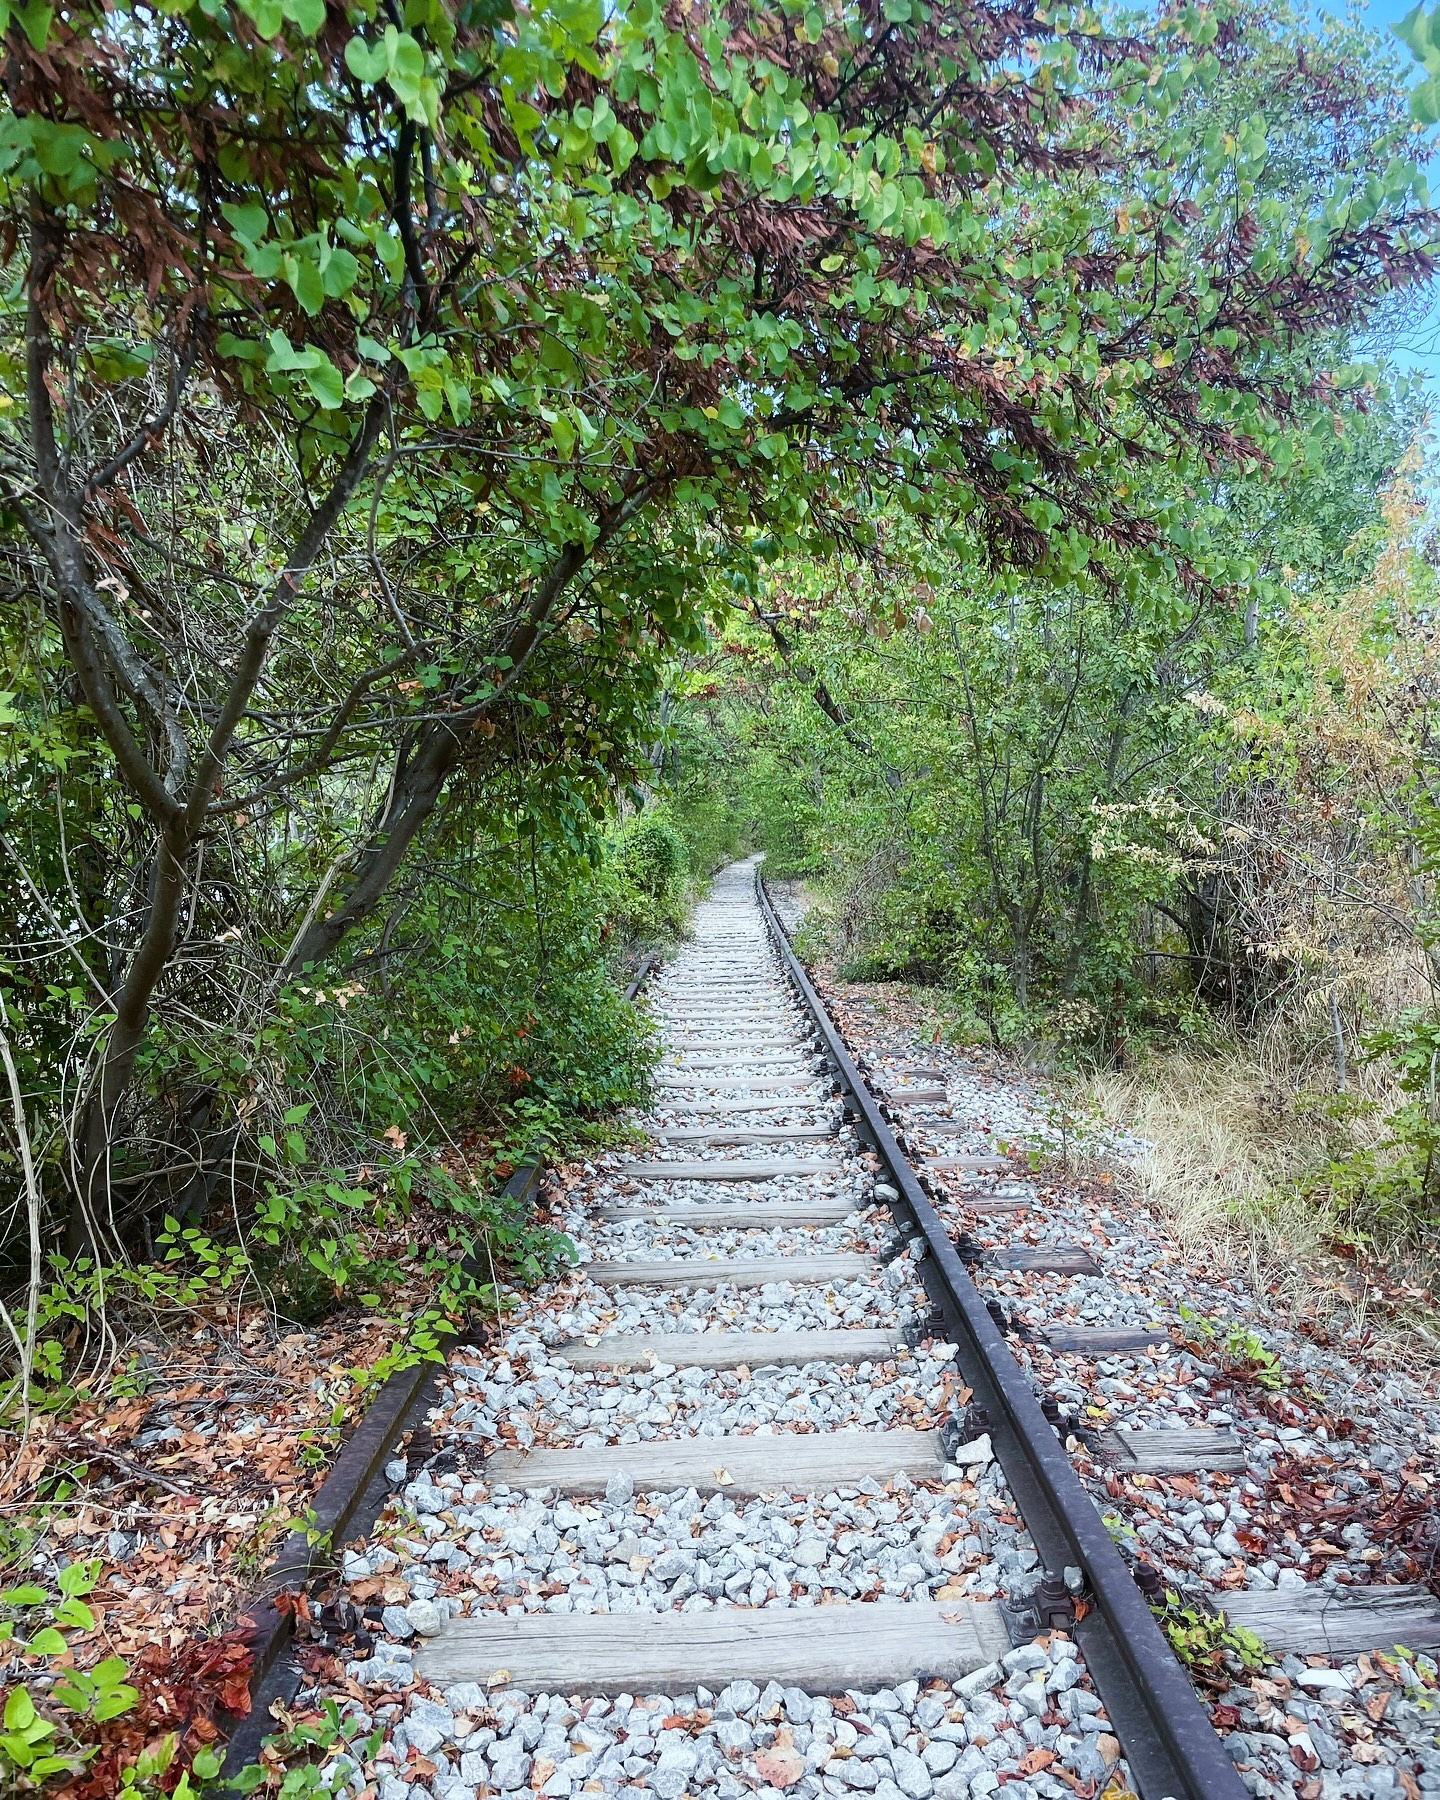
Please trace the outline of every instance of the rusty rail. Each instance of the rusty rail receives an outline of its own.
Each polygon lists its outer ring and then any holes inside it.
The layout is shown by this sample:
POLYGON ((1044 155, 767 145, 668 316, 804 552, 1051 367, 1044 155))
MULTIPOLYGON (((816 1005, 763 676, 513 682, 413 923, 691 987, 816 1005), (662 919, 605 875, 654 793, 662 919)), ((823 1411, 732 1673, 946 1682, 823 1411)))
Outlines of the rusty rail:
POLYGON ((1061 1617, 1073 1592, 1087 1602, 1072 1629, 1144 1800, 1248 1800, 1248 1791, 1214 1729, 1187 1674, 1170 1647, 1052 1426, 1045 1418, 1029 1378, 1018 1364, 830 1014, 797 957, 757 868, 756 889, 761 911, 788 976, 812 1016, 858 1135, 877 1153, 899 1198, 891 1206, 902 1229, 908 1227, 926 1247, 918 1266, 926 1289, 958 1347, 957 1361, 976 1401, 986 1409, 994 1448, 1046 1571, 1042 1592, 1054 1595, 1061 1617))

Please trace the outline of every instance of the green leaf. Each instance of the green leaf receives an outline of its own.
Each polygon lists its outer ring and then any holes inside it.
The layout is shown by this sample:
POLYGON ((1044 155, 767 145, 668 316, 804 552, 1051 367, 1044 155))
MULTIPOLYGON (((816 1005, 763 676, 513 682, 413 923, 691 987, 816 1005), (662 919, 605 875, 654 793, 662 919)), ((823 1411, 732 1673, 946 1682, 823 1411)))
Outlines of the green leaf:
POLYGON ((61 1632, 53 1627, 47 1626, 39 1631, 29 1641, 28 1648, 33 1654, 50 1656, 63 1653, 68 1647, 67 1641, 61 1632))
POLYGON ((568 461, 573 452, 576 440, 576 429, 572 420, 563 413, 556 416, 550 427, 551 435, 554 440, 561 459, 568 461))
POLYGON ((9 1759, 16 1767, 26 1769, 36 1760, 35 1751, 27 1740, 17 1734, 0 1735, 0 1754, 9 1759))
POLYGON ((4 1724, 8 1731, 23 1731, 35 1721, 37 1715, 33 1701, 26 1687, 18 1686, 11 1692, 4 1709, 4 1724))
POLYGON ((33 1780, 42 1781, 50 1775, 62 1771, 72 1771, 81 1766, 76 1758, 53 1753, 36 1758, 30 1766, 29 1773, 33 1780))
POLYGON ((286 279, 304 311, 311 316, 319 312, 324 303, 325 293, 320 271, 316 262, 306 255, 288 252, 282 258, 282 269, 286 279))
POLYGON ((1414 117, 1421 123, 1428 126, 1440 122, 1440 79, 1430 77, 1418 84, 1411 94, 1411 106, 1414 117))
POLYGON ((325 18, 325 0, 284 0, 285 15, 295 23, 306 36, 313 36, 320 30, 325 18))
POLYGON ((284 11, 280 0, 239 0, 242 9, 252 20, 260 36, 268 40, 278 33, 284 21, 284 11))
POLYGON ((344 53, 344 61, 351 74, 364 85, 376 85, 385 75, 389 66, 389 58, 383 44, 372 46, 367 44, 363 38, 357 35, 348 41, 344 53))
POLYGON ((41 4, 36 0, 32 0, 31 4, 15 9, 13 15, 20 23, 35 50, 43 52, 46 47, 54 15, 53 7, 41 4))
POLYGON ((1416 6, 1398 22, 1391 26, 1392 34, 1408 47, 1417 59, 1424 62, 1433 45, 1432 20, 1426 16, 1423 0, 1419 0, 1416 6))
POLYGON ((265 207, 258 202, 242 203, 222 203, 221 212, 238 234, 255 242, 267 235, 269 228, 269 218, 265 207))
POLYGON ((338 247, 331 250, 323 270, 323 288, 325 295, 334 298, 341 298, 353 288, 359 272, 358 260, 351 251, 338 247))
POLYGON ((90 140, 89 135, 82 126, 54 122, 32 115, 25 122, 29 125, 31 144, 36 160, 44 172, 59 176, 69 175, 77 171, 90 140))
POLYGON ((58 1584, 63 1595, 76 1596, 90 1593, 99 1581, 101 1566, 99 1558, 88 1558, 71 1562, 60 1573, 58 1584))

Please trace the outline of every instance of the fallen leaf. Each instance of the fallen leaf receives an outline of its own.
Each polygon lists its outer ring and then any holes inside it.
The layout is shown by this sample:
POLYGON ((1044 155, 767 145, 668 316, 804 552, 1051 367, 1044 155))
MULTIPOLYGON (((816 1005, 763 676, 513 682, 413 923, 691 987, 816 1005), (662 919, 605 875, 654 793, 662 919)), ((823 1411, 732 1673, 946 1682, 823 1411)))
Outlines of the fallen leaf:
POLYGON ((1018 1766, 1021 1773, 1027 1775, 1038 1773, 1050 1767, 1056 1761, 1055 1752, 1038 1746, 1031 1749, 1021 1760, 1018 1766))
POLYGON ((783 1790, 796 1784, 806 1773, 806 1759, 802 1753, 790 1746, 778 1747, 759 1752, 755 1759, 755 1768, 758 1775, 771 1786, 783 1790))

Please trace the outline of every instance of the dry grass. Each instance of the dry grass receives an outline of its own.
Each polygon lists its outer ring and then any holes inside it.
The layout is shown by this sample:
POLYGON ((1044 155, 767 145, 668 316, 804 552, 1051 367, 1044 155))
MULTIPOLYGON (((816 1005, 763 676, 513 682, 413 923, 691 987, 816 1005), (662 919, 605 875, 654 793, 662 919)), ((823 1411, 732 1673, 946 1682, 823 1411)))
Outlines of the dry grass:
MULTIPOLYGON (((1440 1352, 1440 1325, 1385 1252, 1405 1261, 1401 1245, 1377 1246, 1360 1258, 1347 1253, 1322 1203, 1304 1195, 1303 1180, 1341 1147, 1320 1095, 1237 1042, 1200 1050, 1179 1050, 1153 1056, 1131 1071, 1089 1075, 1074 1098, 1086 1114, 1125 1123, 1147 1146, 1125 1164, 1123 1176, 1140 1201, 1167 1220, 1187 1254, 1243 1270, 1257 1292, 1269 1292, 1292 1318, 1323 1316, 1333 1329, 1393 1341, 1397 1356, 1431 1358, 1440 1352)), ((1388 1096, 1376 1095, 1377 1113, 1344 1123, 1344 1146, 1355 1150, 1378 1139, 1388 1096)))

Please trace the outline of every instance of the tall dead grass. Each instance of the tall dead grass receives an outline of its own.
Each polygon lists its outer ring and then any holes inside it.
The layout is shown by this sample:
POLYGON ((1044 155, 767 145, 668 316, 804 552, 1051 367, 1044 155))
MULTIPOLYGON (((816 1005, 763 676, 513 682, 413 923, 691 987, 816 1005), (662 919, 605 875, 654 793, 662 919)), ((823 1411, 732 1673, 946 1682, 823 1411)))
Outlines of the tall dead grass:
POLYGON ((1344 1120, 1342 1144, 1322 1093, 1306 1086, 1300 1072, 1280 1068, 1237 1040, 1201 1049, 1179 1049, 1158 1053, 1123 1073, 1097 1072, 1079 1080, 1076 1105, 1091 1116, 1124 1123, 1145 1145, 1118 1172, 1140 1201, 1166 1219, 1188 1255, 1244 1272, 1256 1293, 1268 1293, 1293 1318, 1324 1316, 1332 1329, 1392 1339, 1397 1356, 1432 1358, 1440 1348, 1440 1328, 1424 1311, 1405 1307, 1403 1321, 1390 1303, 1394 1286, 1382 1271, 1387 1245, 1377 1245, 1357 1256, 1340 1253, 1334 1222, 1321 1201, 1305 1194, 1304 1181, 1341 1149, 1362 1149, 1381 1140, 1384 1114, 1400 1095, 1373 1094, 1374 1112, 1344 1120))

